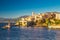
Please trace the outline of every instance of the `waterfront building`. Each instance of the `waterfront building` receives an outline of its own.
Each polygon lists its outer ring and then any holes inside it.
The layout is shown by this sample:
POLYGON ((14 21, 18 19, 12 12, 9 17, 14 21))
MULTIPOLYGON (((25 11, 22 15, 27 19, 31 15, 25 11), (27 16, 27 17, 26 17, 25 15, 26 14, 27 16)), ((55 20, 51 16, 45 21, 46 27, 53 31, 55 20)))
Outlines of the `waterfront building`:
POLYGON ((25 27, 27 26, 27 21, 19 21, 19 25, 25 27))
POLYGON ((25 18, 20 18, 23 20, 19 20, 19 25, 24 27, 27 26, 27 20, 26 22, 25 18))
POLYGON ((25 26, 29 25, 33 22, 34 22, 38 21, 37 26, 39 22, 40 21, 45 21, 43 20, 47 21, 44 19, 50 19, 50 21, 55 22, 53 19, 60 19, 60 13, 54 12, 49 12, 40 14, 36 14, 33 12, 32 11, 32 15, 27 17, 21 18, 20 19, 18 23, 16 24, 19 24, 21 26, 25 26))
POLYGON ((55 13, 56 15, 56 19, 59 19, 60 21, 60 13, 55 13))

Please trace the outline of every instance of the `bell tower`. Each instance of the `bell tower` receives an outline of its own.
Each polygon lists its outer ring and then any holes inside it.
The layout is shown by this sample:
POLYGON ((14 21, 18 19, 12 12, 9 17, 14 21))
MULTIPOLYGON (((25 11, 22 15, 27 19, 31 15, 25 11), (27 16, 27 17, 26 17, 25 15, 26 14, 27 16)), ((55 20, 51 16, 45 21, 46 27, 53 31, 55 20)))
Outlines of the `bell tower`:
POLYGON ((34 16, 34 12, 32 12, 32 16, 34 16))

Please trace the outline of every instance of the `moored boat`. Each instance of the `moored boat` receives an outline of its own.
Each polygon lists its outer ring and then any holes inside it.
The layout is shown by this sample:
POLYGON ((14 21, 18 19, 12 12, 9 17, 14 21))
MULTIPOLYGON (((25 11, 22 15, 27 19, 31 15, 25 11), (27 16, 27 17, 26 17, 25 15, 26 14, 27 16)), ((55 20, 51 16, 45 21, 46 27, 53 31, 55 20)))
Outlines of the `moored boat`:
POLYGON ((10 27, 10 21, 8 21, 8 24, 4 26, 3 25, 3 29, 10 29, 11 25, 10 27))
POLYGON ((10 29, 10 25, 7 25, 2 28, 6 29, 10 29))

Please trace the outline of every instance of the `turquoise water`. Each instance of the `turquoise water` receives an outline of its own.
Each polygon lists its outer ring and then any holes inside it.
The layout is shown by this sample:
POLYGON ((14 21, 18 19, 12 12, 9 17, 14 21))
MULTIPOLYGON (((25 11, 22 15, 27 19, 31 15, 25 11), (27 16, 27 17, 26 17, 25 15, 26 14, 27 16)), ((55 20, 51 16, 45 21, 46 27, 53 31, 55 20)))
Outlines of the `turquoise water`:
POLYGON ((2 26, 4 25, 0 24, 1 27, 0 27, 0 40, 60 40, 60 30, 50 30, 46 28, 21 28, 14 26, 12 26, 9 30, 7 29, 3 29, 1 28, 2 26))

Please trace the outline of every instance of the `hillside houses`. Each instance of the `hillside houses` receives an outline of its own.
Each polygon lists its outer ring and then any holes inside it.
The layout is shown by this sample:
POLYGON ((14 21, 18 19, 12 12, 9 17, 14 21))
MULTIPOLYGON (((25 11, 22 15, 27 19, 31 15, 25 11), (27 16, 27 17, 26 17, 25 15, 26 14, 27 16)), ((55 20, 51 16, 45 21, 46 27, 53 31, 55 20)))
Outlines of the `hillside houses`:
MULTIPOLYGON (((20 26, 25 26, 25 27, 30 25, 31 26, 31 25, 36 25, 36 21, 37 23, 40 22, 40 24, 43 22, 45 23, 46 19, 60 19, 60 13, 59 12, 46 12, 46 13, 42 13, 42 14, 36 14, 33 11, 31 16, 25 17, 25 18, 22 18, 16 24, 18 23, 18 25, 20 25, 20 26), (38 22, 37 21, 38 21, 38 22), (41 22, 40 21, 41 21, 41 22), (32 24, 33 23, 33 24, 32 24)), ((37 25, 38 25, 38 24, 37 25)))

